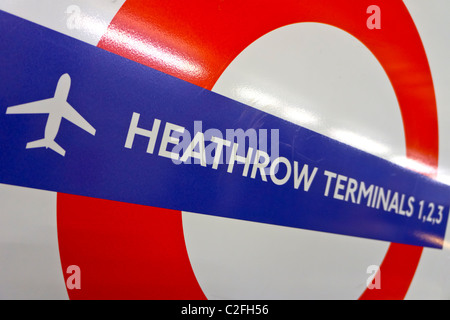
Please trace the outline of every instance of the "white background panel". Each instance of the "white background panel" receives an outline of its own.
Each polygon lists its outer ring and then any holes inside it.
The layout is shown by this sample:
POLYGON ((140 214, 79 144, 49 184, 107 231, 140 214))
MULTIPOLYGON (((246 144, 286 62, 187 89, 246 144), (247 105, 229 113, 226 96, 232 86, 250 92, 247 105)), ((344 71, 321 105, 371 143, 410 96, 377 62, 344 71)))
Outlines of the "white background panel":
POLYGON ((56 222, 56 193, 0 184, 0 201, 1 205, 0 224, 0 299, 59 299, 67 297, 59 255, 56 222))
POLYGON ((126 0, 97 0, 93 1, 87 0, 2 0, 0 3, 0 9, 70 36, 91 44, 96 45, 106 30, 111 20, 126 0))

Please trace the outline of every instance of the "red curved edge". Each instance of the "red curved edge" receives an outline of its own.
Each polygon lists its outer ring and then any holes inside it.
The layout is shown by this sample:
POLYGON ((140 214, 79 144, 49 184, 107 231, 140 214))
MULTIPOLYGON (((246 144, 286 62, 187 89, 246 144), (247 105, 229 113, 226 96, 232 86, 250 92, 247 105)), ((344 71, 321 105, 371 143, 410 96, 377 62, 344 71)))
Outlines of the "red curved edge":
MULTIPOLYGON (((69 298, 75 300, 118 299, 122 300, 133 299, 206 299, 193 273, 186 250, 183 234, 181 212, 177 211, 85 197, 58 193, 57 202, 57 220, 60 254, 63 271, 70 265, 76 265, 80 267, 81 290, 68 290, 69 298)), ((66 282, 69 275, 64 272, 66 282)))
POLYGON ((380 288, 366 289, 360 297, 359 300, 399 300, 404 299, 410 286, 418 265, 423 249, 423 247, 392 243, 389 247, 384 260, 380 266, 378 273, 379 275, 375 277, 380 279, 380 288), (412 263, 416 261, 418 263, 412 263))

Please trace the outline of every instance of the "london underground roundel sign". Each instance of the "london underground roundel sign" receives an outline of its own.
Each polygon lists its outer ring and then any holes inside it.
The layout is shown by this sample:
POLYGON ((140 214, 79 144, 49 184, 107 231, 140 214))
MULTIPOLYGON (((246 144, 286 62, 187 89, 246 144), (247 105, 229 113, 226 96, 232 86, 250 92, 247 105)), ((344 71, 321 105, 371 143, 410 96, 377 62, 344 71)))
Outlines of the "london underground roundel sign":
MULTIPOLYGON (((375 3, 382 11, 382 28, 374 30, 366 27, 367 9, 373 1, 348 0, 218 1, 161 1, 128 0, 118 12, 98 46, 104 49, 210 90, 233 59, 258 38, 278 28, 295 23, 314 22, 334 26, 355 37, 371 51, 388 76, 399 104, 404 127, 407 156, 437 170, 438 161, 438 137, 436 105, 432 80, 424 48, 413 21, 401 0, 380 0, 375 3)), ((192 270, 184 239, 181 211, 123 203, 58 193, 57 207, 59 246, 63 270, 75 262, 83 271, 83 284, 85 289, 68 291, 71 299, 111 298, 166 299, 207 299, 192 270)), ((391 242, 380 268, 383 275, 383 287, 379 290, 362 290, 360 299, 401 299, 405 297, 422 254, 422 247, 391 242)))

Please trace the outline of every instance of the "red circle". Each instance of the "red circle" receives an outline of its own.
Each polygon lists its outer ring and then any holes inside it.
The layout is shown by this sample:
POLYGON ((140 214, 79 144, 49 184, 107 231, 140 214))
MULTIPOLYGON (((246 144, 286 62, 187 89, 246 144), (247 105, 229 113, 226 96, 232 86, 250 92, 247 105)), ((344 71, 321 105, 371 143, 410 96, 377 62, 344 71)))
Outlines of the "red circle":
MULTIPOLYGON (((193 2, 158 0, 127 0, 115 17, 98 46, 102 48, 208 89, 212 88, 217 80, 233 59, 256 39, 275 29, 292 23, 313 22, 328 24, 341 29, 357 38, 372 52, 384 69, 391 82, 401 109, 406 141, 407 157, 422 162, 436 171, 438 162, 438 129, 436 103, 431 75, 425 51, 414 23, 406 7, 401 0, 378 0, 376 4, 381 8, 381 29, 366 28, 367 8, 374 2, 363 0, 287 0, 277 1, 249 0, 245 1, 201 0, 193 2), (198 67, 196 72, 188 72, 182 66, 183 62, 198 67)), ((195 278, 187 255, 182 232, 181 213, 163 209, 122 204, 108 204, 108 201, 58 194, 58 230, 61 260, 63 268, 71 264, 83 264, 89 272, 82 293, 70 291, 69 298, 118 298, 205 299, 204 295, 195 278), (120 287, 98 278, 120 277, 120 287), (92 225, 93 220, 97 225, 86 232, 86 225, 92 225), (85 240, 81 243, 76 240, 81 234, 85 240), (113 263, 121 265, 112 268, 113 263)), ((413 277, 423 248, 392 243, 380 267, 383 275, 383 285, 381 290, 365 290, 360 299, 404 299, 413 277)))

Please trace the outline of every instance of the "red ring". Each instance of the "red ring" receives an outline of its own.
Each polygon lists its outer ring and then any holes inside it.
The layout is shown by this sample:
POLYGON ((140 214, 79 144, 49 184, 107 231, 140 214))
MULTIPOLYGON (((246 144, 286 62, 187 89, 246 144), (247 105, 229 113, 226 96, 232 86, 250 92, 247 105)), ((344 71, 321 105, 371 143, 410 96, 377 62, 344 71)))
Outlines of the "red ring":
MULTIPOLYGON (((105 49, 203 87, 210 89, 233 59, 250 44, 263 35, 275 29, 292 23, 313 22, 328 24, 344 30, 358 39, 373 53, 385 70, 395 91, 401 110, 405 133, 407 157, 424 163, 436 172, 438 161, 438 128, 436 104, 432 79, 425 51, 414 23, 405 5, 399 0, 378 0, 377 4, 381 9, 381 29, 369 30, 366 26, 366 9, 374 2, 363 0, 285 0, 276 2, 263 0, 229 1, 198 0, 194 2, 158 0, 151 1, 137 0, 128 0, 117 14, 98 46, 105 49), (199 72, 186 72, 166 57, 176 57, 175 61, 186 61, 198 67, 199 72), (148 55, 149 46, 158 49, 161 55, 148 55)), ((63 266, 82 262, 90 272, 82 295, 69 291, 69 298, 115 298, 128 297, 172 299, 200 299, 205 297, 196 280, 189 262, 182 233, 181 213, 168 210, 148 207, 136 209, 134 205, 118 204, 122 211, 104 201, 58 194, 58 227, 61 261, 63 266), (90 224, 93 218, 98 224, 97 229, 84 233, 86 240, 81 246, 76 240, 84 224, 90 224), (121 288, 97 280, 103 275, 107 277, 124 277, 121 288), (121 259, 110 244, 121 245, 125 239, 129 242, 121 252, 127 256, 121 259), (108 263, 117 258, 122 267, 108 271, 108 263), (158 232, 159 238, 146 235, 142 223, 152 229, 149 233, 158 232), (110 221, 111 215, 108 210, 115 210, 114 218, 119 220, 104 226, 101 222, 110 221), (168 244, 173 253, 157 249, 162 243, 168 244), (136 265, 151 265, 151 269, 138 270, 136 265), (128 220, 128 214, 140 211, 134 220, 128 220), (74 229, 74 219, 80 223, 80 229, 74 229), (169 263, 176 263, 179 267, 174 270, 169 263), (166 234, 162 234, 158 228, 165 228, 166 234), (150 251, 157 250, 150 254, 144 254, 145 250, 150 251), (106 240, 97 245, 99 238, 106 240), (165 272, 168 267, 172 273, 165 272), (136 236, 140 231, 145 234, 136 236)), ((423 248, 392 243, 381 265, 383 284, 380 290, 365 290, 360 299, 404 299, 415 273, 423 248)))

